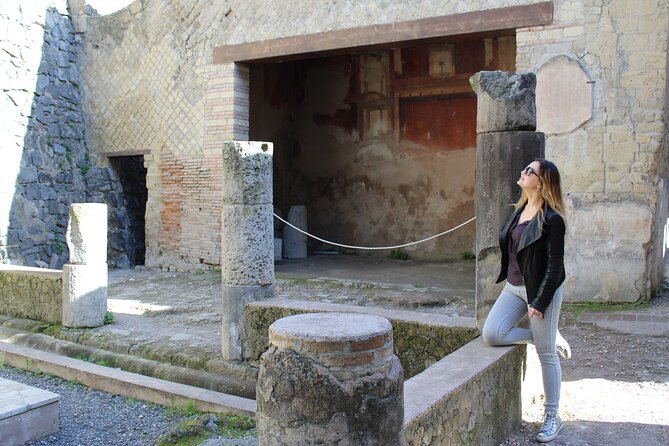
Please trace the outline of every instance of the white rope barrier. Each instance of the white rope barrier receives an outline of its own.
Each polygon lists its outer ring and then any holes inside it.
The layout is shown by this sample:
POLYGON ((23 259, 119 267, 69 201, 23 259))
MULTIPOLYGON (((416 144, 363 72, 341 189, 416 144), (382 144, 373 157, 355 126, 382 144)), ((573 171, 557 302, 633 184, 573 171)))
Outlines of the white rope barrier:
POLYGON ((338 243, 320 238, 305 231, 295 226, 279 216, 275 213, 273 213, 274 217, 296 230, 306 235, 319 241, 344 248, 368 250, 384 250, 401 248, 425 242, 452 232, 462 227, 475 220, 477 217, 473 217, 457 226, 448 230, 424 239, 399 245, 378 247, 371 247, 348 245, 338 243))

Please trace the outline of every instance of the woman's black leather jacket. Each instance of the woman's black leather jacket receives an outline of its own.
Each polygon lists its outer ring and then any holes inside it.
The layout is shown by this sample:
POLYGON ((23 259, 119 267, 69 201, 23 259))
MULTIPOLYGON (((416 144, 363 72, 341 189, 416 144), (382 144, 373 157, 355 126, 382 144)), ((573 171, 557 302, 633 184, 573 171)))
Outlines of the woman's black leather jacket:
MULTIPOLYGON (((539 222, 539 213, 532 219, 522 234, 518 247, 517 258, 527 292, 528 304, 543 314, 552 300, 554 293, 565 280, 564 261, 564 246, 565 224, 562 216, 545 204, 543 209, 544 219, 543 226, 539 222)), ((501 271, 496 283, 501 282, 507 278, 509 255, 508 250, 509 230, 516 217, 524 209, 524 205, 513 213, 510 218, 500 231, 499 240, 502 256, 501 271)))

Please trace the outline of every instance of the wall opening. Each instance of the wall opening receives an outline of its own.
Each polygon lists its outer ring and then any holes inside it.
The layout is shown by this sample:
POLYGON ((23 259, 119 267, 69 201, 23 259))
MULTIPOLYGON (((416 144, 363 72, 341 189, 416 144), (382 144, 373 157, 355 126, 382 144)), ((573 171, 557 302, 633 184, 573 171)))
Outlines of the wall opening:
POLYGON ((148 194, 146 182, 147 169, 144 165, 143 155, 135 155, 133 156, 122 156, 110 158, 112 168, 116 171, 123 190, 123 203, 109 203, 110 220, 126 220, 116 222, 121 227, 125 227, 125 231, 117 231, 113 233, 109 243, 112 249, 126 252, 128 266, 145 265, 145 222, 146 206, 148 194), (127 213, 121 211, 120 207, 126 207, 127 213))
MULTIPOLYGON (((474 189, 476 162, 476 98, 468 82, 469 77, 481 70, 515 70, 515 33, 501 32, 497 35, 460 36, 410 44, 395 48, 368 49, 347 54, 281 62, 250 64, 250 139, 274 142, 274 206, 280 214, 286 215, 291 205, 306 204, 310 231, 324 238, 355 245, 391 245, 427 237, 466 221, 474 215, 474 189)), ((428 259, 454 259, 473 251, 476 226, 470 225, 450 235, 406 250, 413 256, 428 259)), ((311 251, 332 250, 332 246, 309 240, 311 251)))

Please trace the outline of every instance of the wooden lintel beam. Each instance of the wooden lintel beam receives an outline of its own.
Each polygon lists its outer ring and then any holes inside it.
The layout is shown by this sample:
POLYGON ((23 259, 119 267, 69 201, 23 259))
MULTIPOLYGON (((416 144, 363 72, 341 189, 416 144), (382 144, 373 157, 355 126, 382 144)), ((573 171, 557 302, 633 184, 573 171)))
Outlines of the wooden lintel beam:
POLYGON ((316 55, 327 55, 376 48, 386 48, 413 42, 466 34, 484 33, 494 31, 514 30, 518 28, 551 24, 553 20, 553 1, 517 6, 463 13, 389 24, 367 26, 254 42, 214 47, 214 64, 224 64, 234 62, 257 63, 296 59, 316 55))

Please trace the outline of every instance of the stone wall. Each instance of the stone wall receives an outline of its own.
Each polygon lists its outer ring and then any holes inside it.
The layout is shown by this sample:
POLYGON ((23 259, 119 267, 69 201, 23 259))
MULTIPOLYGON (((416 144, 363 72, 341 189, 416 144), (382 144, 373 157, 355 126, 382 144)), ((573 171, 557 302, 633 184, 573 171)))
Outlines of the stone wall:
POLYGON ((7 266, 9 265, 0 265, 0 307, 2 314, 41 321, 53 324, 61 324, 62 318, 62 302, 63 298, 62 279, 62 270, 46 270, 38 268, 7 266))
POLYGON ((666 106, 668 5, 666 0, 628 1, 567 0, 555 2, 554 25, 522 29, 517 32, 517 67, 520 72, 536 72, 555 57, 566 56, 577 62, 591 80, 593 89, 592 119, 573 131, 546 135, 546 155, 560 166, 567 198, 567 237, 566 258, 567 278, 565 300, 635 301, 640 298, 648 298, 656 289, 661 276, 663 233, 666 220, 667 174, 666 106))
POLYGON ((0 40, 2 64, 3 91, 0 109, 4 118, 1 133, 3 161, 0 167, 0 262, 60 269, 68 257, 65 235, 69 204, 73 202, 110 202, 115 210, 109 214, 110 240, 118 241, 110 246, 109 261, 112 266, 129 266, 127 252, 130 248, 127 229, 128 219, 124 204, 122 190, 114 171, 94 154, 90 153, 85 137, 86 132, 79 89, 81 78, 77 63, 81 36, 74 32, 64 1, 42 0, 25 4, 15 1, 3 2, 0 6, 0 22, 6 35, 0 40))

